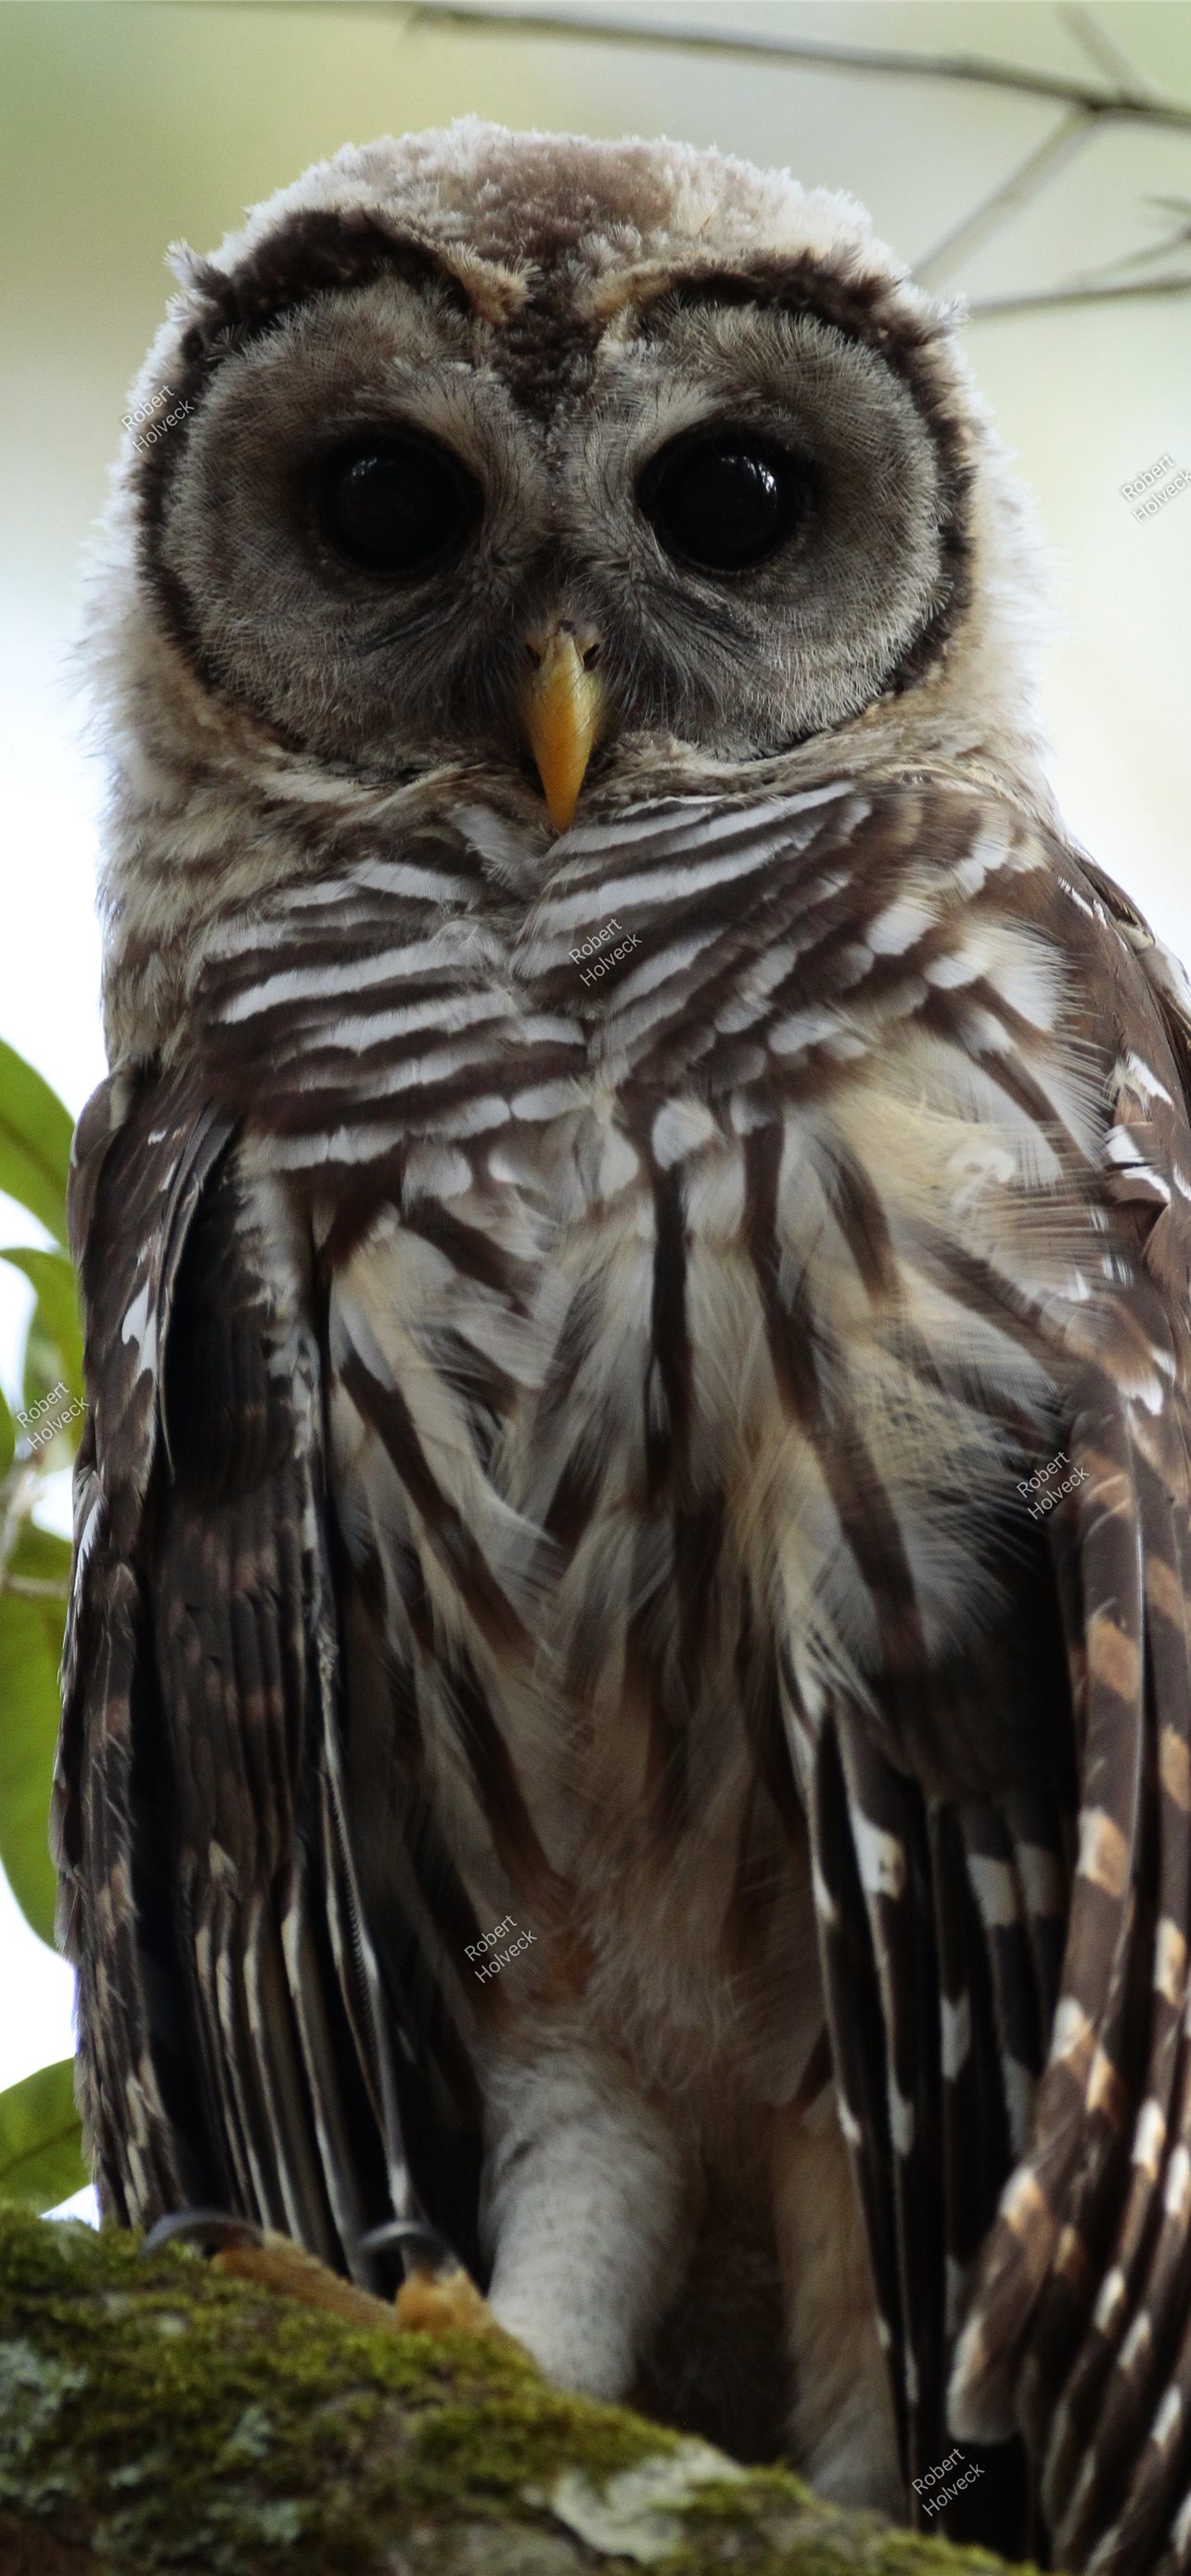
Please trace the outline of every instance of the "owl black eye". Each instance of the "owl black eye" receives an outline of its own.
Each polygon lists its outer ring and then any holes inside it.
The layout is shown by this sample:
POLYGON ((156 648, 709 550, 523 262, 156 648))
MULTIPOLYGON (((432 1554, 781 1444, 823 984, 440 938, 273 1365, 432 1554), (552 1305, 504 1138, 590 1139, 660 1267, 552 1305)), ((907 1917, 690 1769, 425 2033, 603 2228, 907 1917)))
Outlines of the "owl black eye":
POLYGON ((682 440, 658 456, 647 470, 639 490, 640 503, 666 552, 699 568, 722 573, 746 570, 767 560, 787 541, 802 515, 808 498, 807 470, 776 446, 751 439, 746 432, 728 431, 682 440))
POLYGON ((318 511, 323 531, 331 547, 355 568, 383 577, 400 577, 422 572, 460 549, 480 513, 481 496, 471 476, 441 447, 412 437, 386 436, 355 442, 335 450, 321 465, 318 480, 318 511))

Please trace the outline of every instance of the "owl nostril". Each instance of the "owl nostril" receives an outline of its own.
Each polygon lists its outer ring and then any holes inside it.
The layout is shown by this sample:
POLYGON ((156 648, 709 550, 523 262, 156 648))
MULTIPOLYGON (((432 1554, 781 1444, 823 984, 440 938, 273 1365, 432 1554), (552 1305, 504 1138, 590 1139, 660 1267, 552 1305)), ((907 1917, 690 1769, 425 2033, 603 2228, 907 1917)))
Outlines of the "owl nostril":
POLYGON ((525 660, 532 670, 539 669, 553 648, 569 643, 584 670, 594 670, 604 657, 604 640, 589 622, 560 616, 532 627, 521 639, 525 660))

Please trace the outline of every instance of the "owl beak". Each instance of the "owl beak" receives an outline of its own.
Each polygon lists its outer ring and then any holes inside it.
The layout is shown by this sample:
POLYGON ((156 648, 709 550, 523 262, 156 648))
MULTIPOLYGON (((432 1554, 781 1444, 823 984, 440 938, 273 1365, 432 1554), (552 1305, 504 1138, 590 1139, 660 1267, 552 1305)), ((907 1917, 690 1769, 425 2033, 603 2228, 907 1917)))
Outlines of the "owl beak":
POLYGON ((603 684, 595 666, 602 647, 594 634, 562 619, 546 630, 525 638, 534 665, 523 700, 523 714, 530 747, 541 778, 550 819, 556 833, 566 832, 572 820, 598 729, 603 700, 603 684))

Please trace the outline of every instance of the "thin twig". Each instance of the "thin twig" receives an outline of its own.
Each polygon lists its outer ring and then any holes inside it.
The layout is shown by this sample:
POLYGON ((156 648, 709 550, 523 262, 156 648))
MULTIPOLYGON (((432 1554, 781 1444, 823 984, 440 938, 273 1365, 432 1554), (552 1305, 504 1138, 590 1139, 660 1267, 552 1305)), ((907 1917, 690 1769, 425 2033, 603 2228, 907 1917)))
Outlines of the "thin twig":
POLYGON ((1191 275, 1178 278, 1166 278, 1104 288, 1070 288, 1041 291, 1020 296, 972 301, 967 308, 965 319, 972 320, 1045 307, 1068 306, 1162 294, 1176 295, 1191 292, 1191 275))
POLYGON ((1059 0, 1058 14, 1091 59, 1123 96, 1129 96, 1143 109, 1158 97, 1157 85, 1140 73, 1112 36, 1102 27, 1090 8, 1080 5, 1080 0, 1059 0))
POLYGON ((1146 204, 1162 205, 1179 214, 1181 220, 1174 230, 1164 234, 1156 241, 1139 250, 1128 251, 1118 259, 1103 263, 1097 268, 1080 274, 1077 283, 1092 283, 1098 278, 1131 267, 1139 267, 1150 261, 1167 256, 1171 251, 1191 242, 1191 201, 1176 199, 1147 199, 1146 204))
POLYGON ((1043 185, 1097 130, 1097 120, 1085 108, 1073 108, 1041 143, 1036 146, 1007 178, 913 267, 917 284, 932 287, 942 282, 959 259, 983 244, 1009 212, 1028 204, 1043 185))
POLYGON ((406 30, 415 30, 420 23, 525 28, 562 36, 599 36, 616 42, 643 43, 743 57, 749 56, 853 70, 950 79, 999 87, 1080 107, 1097 117, 1137 119, 1191 131, 1191 105, 1138 98, 1125 89, 1096 87, 1082 81, 969 55, 921 54, 869 47, 848 47, 807 39, 796 40, 747 29, 735 32, 587 8, 557 13, 548 9, 469 6, 467 0, 418 0, 406 13, 406 30))
MULTIPOLYGON (((580 8, 561 12, 517 6, 483 7, 470 0, 418 0, 405 14, 407 32, 422 23, 484 25, 649 44, 855 70, 975 82, 1063 103, 1068 111, 1059 123, 985 199, 914 265, 916 283, 937 286, 963 257, 986 242, 1011 211, 1021 211, 1107 120, 1144 121, 1191 131, 1191 108, 1151 96, 1126 56, 1077 0, 1061 10, 1074 35, 1112 83, 1110 89, 967 55, 926 55, 786 38, 746 29, 737 31, 580 8)), ((977 301, 969 307, 970 319, 1133 294, 1182 292, 1187 281, 1175 278, 1099 290, 1076 284, 1034 294, 977 301)))
POLYGON ((6 1571, 0 1578, 0 1593, 7 1593, 31 1600, 50 1600, 66 1605, 69 1600, 69 1589, 51 1581, 21 1575, 6 1571))

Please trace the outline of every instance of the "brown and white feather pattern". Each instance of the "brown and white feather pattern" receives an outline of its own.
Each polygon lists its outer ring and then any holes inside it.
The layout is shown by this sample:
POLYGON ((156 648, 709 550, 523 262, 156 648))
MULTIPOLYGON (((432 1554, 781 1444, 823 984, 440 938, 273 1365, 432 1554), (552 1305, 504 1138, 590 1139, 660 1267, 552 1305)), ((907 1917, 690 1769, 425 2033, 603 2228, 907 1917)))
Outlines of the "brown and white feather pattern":
POLYGON ((456 2176, 477 2171, 478 2079, 550 2032, 597 2028, 664 2093, 722 2080, 761 2106, 794 2101, 823 2018, 865 2215, 907 2479, 961 2440, 1027 2439, 1059 2563, 1124 2571, 1191 2568, 1191 2344, 1185 2335, 1191 2118, 1187 1983, 1191 1760, 1186 1623, 1191 1185, 1186 1024, 1177 988, 1116 893, 1012 803, 940 764, 932 773, 659 798, 596 815, 543 856, 524 826, 465 800, 213 917, 190 954, 186 1040, 171 1069, 107 1087, 82 1124, 76 1185, 92 1385, 60 1791, 69 1927, 89 1993, 84 2098, 109 2201, 138 2218, 202 2187, 351 2262, 358 2229, 407 2187, 472 2250, 479 2220, 456 2176), (464 1945, 508 1911, 538 1934, 516 1977, 477 1989, 464 1945), (1038 1523, 1018 1485, 1060 1451, 1083 1479, 1038 1523), (590 985, 571 955, 612 919, 636 946, 590 985), (146 1822, 169 1774, 182 1798, 173 1866, 146 1822), (193 2059, 154 2012, 175 1973, 186 1995, 193 2059), (802 1878, 812 1887, 823 2004, 809 2010, 802 1878), (106 2140, 138 2130, 135 2190, 106 2140))

